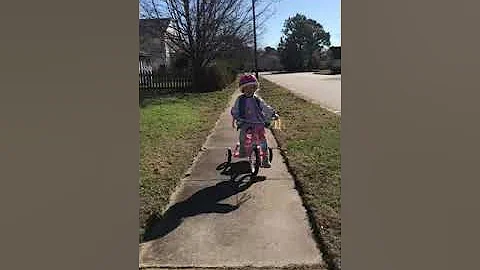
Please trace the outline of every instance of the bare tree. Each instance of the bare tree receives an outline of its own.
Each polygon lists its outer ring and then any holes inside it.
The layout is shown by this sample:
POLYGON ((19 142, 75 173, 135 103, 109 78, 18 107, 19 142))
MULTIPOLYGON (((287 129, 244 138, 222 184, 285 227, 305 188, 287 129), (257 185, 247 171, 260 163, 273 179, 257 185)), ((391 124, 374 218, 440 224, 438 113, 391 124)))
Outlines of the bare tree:
MULTIPOLYGON (((233 51, 242 46, 251 46, 253 39, 253 18, 251 0, 140 0, 140 18, 171 18, 173 31, 166 33, 166 42, 176 51, 181 53, 188 59, 193 70, 194 85, 200 75, 203 68, 209 65, 220 54, 233 51)), ((264 22, 272 15, 271 5, 274 0, 255 0, 257 6, 256 9, 257 28, 261 33, 264 22)))

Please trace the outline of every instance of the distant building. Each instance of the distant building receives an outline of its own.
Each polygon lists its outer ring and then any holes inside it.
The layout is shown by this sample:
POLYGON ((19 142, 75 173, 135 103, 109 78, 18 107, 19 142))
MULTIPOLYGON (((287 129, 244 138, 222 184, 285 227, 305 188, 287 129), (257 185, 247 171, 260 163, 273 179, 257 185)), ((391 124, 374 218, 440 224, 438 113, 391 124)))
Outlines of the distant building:
POLYGON ((151 63, 151 55, 146 53, 142 51, 140 51, 139 54, 139 73, 152 72, 153 69, 151 63))
POLYGON ((167 18, 163 18, 161 19, 140 19, 139 24, 140 50, 140 57, 144 56, 144 58, 148 55, 149 65, 153 71, 167 68, 170 66, 173 53, 173 49, 169 45, 167 41, 167 34, 168 32, 172 33, 171 20, 167 18))
POLYGON ((259 71, 278 71, 283 69, 283 67, 281 63, 280 56, 277 50, 271 47, 266 47, 265 49, 259 52, 258 61, 258 67, 259 71))
POLYGON ((330 70, 334 72, 341 72, 341 47, 339 46, 334 46, 330 47, 327 53, 328 59, 328 65, 330 70))

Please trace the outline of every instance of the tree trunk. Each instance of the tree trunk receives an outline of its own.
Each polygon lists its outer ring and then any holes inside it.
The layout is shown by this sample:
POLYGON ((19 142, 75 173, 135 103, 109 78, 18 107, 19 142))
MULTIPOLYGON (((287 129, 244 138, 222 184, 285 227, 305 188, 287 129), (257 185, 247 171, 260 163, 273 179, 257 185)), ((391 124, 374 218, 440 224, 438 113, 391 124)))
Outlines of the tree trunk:
POLYGON ((201 92, 203 91, 202 74, 202 68, 199 59, 192 59, 192 77, 193 91, 196 92, 201 92))

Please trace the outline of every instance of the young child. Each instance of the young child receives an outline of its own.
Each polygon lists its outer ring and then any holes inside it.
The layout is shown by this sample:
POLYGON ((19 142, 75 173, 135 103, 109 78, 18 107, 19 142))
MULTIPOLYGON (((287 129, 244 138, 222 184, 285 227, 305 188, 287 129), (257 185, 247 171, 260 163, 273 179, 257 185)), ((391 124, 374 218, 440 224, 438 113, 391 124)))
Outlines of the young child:
MULTIPOLYGON (((278 116, 274 109, 270 106, 262 99, 254 94, 258 90, 259 84, 255 76, 249 74, 240 76, 239 86, 242 93, 236 100, 234 105, 231 110, 231 114, 237 125, 237 130, 240 130, 239 138, 240 146, 240 156, 245 157, 244 143, 246 131, 249 129, 253 129, 260 137, 262 151, 267 152, 268 150, 267 142, 265 136, 265 127, 268 126, 272 118, 276 118, 278 116)), ((262 167, 267 168, 272 167, 267 156, 262 162, 262 167)))

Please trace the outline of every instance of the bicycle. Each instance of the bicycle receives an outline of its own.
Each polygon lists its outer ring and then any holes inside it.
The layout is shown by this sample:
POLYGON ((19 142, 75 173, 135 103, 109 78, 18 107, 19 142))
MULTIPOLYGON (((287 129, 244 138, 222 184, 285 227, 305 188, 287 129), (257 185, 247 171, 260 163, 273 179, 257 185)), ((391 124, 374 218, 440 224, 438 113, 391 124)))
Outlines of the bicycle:
MULTIPOLYGON (((227 157, 227 164, 231 164, 233 158, 247 158, 250 164, 251 173, 249 174, 252 176, 256 176, 260 169, 263 158, 268 158, 269 162, 271 163, 273 159, 273 151, 271 147, 268 147, 266 152, 261 147, 260 133, 256 132, 259 129, 250 128, 246 130, 244 140, 244 145, 245 155, 241 157, 240 148, 240 142, 237 142, 235 146, 233 152, 231 147, 228 147, 226 155, 227 157)), ((279 126, 279 117, 276 113, 271 119, 275 121, 274 123, 274 127, 279 126)), ((248 124, 266 124, 263 122, 248 122, 248 124)), ((267 123, 267 127, 271 127, 269 123, 267 123)), ((233 124, 235 120, 234 119, 231 126, 235 126, 233 124)))

